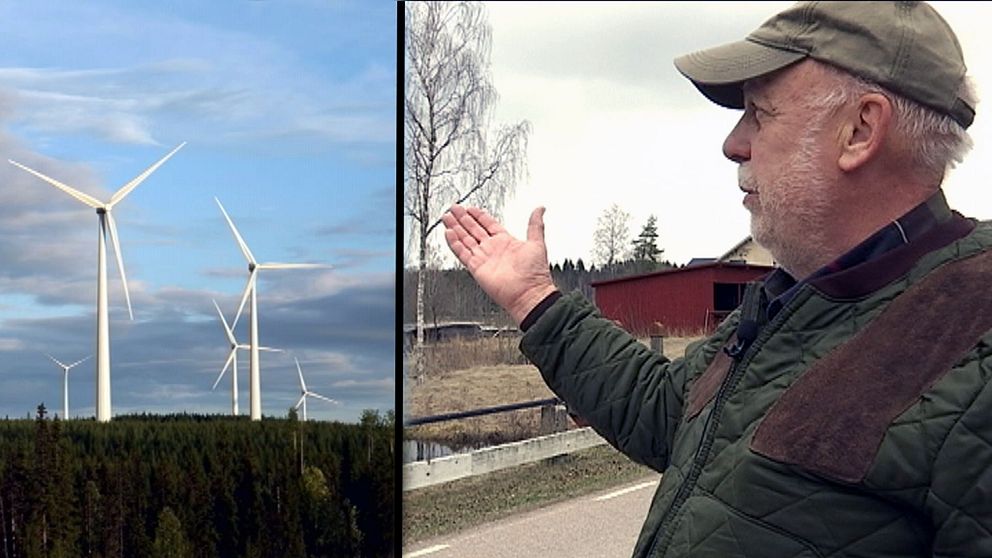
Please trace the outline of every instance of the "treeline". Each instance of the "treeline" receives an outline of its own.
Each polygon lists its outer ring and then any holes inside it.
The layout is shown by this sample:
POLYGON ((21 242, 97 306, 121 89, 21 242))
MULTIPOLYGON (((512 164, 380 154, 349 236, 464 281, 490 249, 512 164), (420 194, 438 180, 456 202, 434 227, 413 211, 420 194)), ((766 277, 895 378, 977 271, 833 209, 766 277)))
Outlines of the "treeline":
POLYGON ((393 557, 394 525, 394 412, 365 411, 359 424, 299 421, 294 417, 256 422, 231 417, 190 415, 116 417, 109 425, 90 421, 49 419, 42 404, 35 419, 0 421, 0 558, 63 557, 393 557))
MULTIPOLYGON (((513 326, 510 319, 501 308, 494 304, 471 277, 466 268, 452 269, 428 269, 426 273, 425 290, 425 320, 428 324, 449 321, 476 321, 497 326, 513 326)), ((592 300, 593 294, 592 282, 674 268, 675 266, 667 261, 657 263, 643 260, 629 260, 602 267, 586 266, 582 259, 575 260, 566 259, 560 263, 555 263, 550 266, 552 278, 558 288, 564 292, 579 290, 592 300)), ((403 318, 405 324, 414 324, 416 320, 417 269, 406 269, 404 273, 403 318)))

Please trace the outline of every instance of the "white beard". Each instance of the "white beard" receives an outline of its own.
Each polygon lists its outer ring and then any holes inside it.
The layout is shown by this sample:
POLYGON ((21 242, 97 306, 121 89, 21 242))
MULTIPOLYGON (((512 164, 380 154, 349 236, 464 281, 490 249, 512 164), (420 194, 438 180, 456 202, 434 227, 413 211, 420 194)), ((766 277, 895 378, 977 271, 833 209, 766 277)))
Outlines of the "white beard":
POLYGON ((783 268, 799 280, 827 263, 822 256, 826 248, 826 213, 829 203, 828 191, 830 187, 829 180, 817 167, 815 162, 819 154, 814 144, 813 135, 809 130, 797 142, 797 146, 784 165, 785 170, 769 182, 761 183, 753 175, 750 167, 743 163, 739 168, 739 184, 743 190, 758 192, 756 205, 751 210, 751 233, 755 242, 766 248, 783 268))

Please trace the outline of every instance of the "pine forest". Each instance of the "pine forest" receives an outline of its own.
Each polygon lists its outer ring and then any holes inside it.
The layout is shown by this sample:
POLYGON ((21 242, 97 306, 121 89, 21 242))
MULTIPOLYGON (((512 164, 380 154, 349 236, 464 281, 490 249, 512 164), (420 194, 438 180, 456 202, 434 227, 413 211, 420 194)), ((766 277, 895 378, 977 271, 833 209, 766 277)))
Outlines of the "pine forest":
POLYGON ((288 419, 266 418, 260 422, 205 415, 120 415, 107 425, 90 420, 62 420, 49 418, 42 404, 34 419, 0 420, 0 558, 63 557, 382 557, 394 555, 394 412, 365 411, 359 424, 299 421, 292 412, 288 419))

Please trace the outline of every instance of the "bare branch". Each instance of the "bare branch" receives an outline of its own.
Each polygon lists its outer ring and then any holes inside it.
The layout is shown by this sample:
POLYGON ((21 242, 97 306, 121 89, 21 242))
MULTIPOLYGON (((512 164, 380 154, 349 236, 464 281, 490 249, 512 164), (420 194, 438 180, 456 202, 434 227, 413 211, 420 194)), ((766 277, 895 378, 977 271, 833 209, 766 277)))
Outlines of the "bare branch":
MULTIPOLYGON (((406 2, 406 49, 404 157, 405 213, 414 225, 410 227, 411 240, 418 242, 417 260, 421 268, 431 261, 428 238, 438 227, 442 215, 452 203, 470 203, 484 207, 492 214, 498 215, 506 198, 524 173, 527 142, 530 126, 526 121, 500 128, 494 133, 489 128, 490 115, 498 96, 490 75, 491 30, 482 4, 475 2, 427 2, 406 2)), ((421 346, 425 290, 418 280, 417 301, 418 340, 416 346, 421 346)), ((415 377, 422 373, 420 357, 414 355, 415 377)))

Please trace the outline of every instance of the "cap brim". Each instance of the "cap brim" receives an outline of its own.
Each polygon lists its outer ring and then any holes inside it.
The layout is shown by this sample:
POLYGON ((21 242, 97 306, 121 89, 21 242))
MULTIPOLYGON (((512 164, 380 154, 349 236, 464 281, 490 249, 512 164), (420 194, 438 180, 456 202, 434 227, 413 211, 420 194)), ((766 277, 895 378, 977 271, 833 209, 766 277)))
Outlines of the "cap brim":
POLYGON ((764 45, 748 40, 743 40, 684 55, 673 60, 676 68, 692 82, 710 100, 724 107, 740 109, 744 107, 742 86, 745 81, 763 76, 792 64, 808 56, 808 53, 785 50, 764 45))

